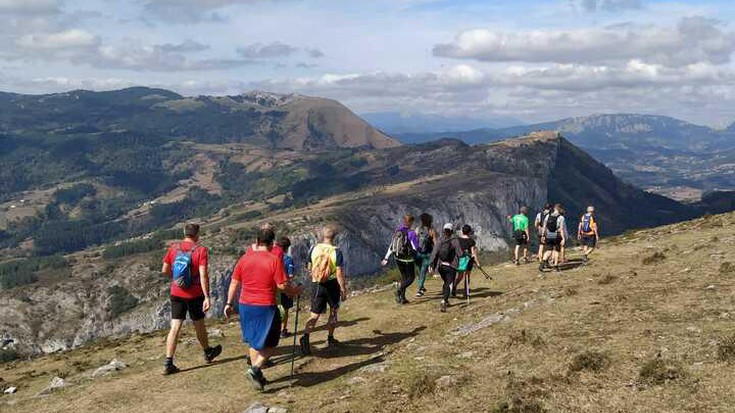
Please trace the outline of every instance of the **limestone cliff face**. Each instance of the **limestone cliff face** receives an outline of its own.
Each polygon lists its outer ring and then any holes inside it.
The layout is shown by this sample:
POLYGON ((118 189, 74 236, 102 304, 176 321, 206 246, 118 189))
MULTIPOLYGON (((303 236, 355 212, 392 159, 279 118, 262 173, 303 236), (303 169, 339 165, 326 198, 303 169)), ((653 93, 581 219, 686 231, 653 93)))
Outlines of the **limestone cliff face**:
MULTIPOLYGON (((603 234, 620 232, 628 228, 656 225, 688 217, 683 206, 667 199, 645 193, 617 180, 609 170, 555 134, 538 134, 530 137, 490 145, 473 147, 450 141, 411 147, 399 147, 380 152, 379 171, 385 171, 383 184, 367 196, 343 204, 323 218, 342 227, 336 242, 344 252, 347 275, 354 277, 376 274, 380 269, 380 261, 402 216, 408 212, 417 217, 423 212, 432 213, 436 229, 448 221, 458 227, 466 223, 474 228, 479 247, 483 250, 506 249, 510 231, 507 215, 515 213, 521 205, 528 205, 533 215, 549 199, 567 203, 570 223, 574 227, 577 214, 587 204, 598 205, 603 234)), ((101 257, 79 256, 71 279, 53 284, 40 284, 4 292, 0 296, 0 331, 17 342, 18 349, 30 353, 47 353, 78 346, 95 339, 166 328, 170 311, 168 300, 168 282, 146 263, 130 260, 112 268, 101 257), (110 312, 110 286, 121 286, 139 301, 136 307, 117 316, 110 312)), ((231 272, 238 257, 213 254, 210 261, 212 305, 209 315, 219 317, 225 301, 231 272)), ((321 224, 298 225, 291 234, 293 255, 304 282, 306 278, 303 268, 309 250, 317 241, 321 224)), ((297 210, 294 217, 315 213, 297 210)))

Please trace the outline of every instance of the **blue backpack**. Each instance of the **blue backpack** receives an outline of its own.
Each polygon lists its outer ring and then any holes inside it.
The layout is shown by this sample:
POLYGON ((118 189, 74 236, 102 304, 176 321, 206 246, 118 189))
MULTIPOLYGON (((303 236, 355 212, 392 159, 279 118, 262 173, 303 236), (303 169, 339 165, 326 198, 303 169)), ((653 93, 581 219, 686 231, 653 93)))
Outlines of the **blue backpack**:
POLYGON ((179 243, 172 267, 172 274, 174 283, 179 287, 183 289, 187 289, 193 284, 192 269, 192 255, 198 246, 195 244, 190 250, 186 251, 181 248, 181 244, 179 243))

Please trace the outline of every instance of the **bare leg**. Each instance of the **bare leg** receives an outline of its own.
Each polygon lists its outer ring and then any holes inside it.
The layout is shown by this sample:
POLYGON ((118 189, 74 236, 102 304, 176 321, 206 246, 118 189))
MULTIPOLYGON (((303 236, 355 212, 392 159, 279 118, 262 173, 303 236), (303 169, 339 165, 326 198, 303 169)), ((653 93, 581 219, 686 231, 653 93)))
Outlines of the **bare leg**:
POLYGON ((199 319, 201 320, 193 321, 197 338, 203 349, 206 350, 209 348, 208 336, 206 328, 204 319, 199 319))
POLYGON ((307 322, 305 326, 304 333, 305 334, 307 335, 311 333, 319 319, 320 315, 315 313, 311 313, 310 318, 307 322))
POLYGON ((261 368, 274 353, 275 348, 265 348, 261 350, 256 350, 250 347, 249 352, 250 358, 252 362, 252 367, 261 368))
POLYGON ((166 344, 166 357, 170 358, 174 357, 181 328, 183 324, 183 320, 171 320, 171 325, 170 330, 167 337, 166 344))
POLYGON ((515 248, 514 256, 516 263, 519 259, 519 257, 520 245, 516 245, 515 248))
POLYGON ((328 334, 329 336, 333 336, 339 321, 338 314, 338 309, 330 309, 330 313, 328 323, 328 334))
POLYGON ((281 330, 283 331, 287 331, 289 316, 289 310, 285 310, 287 311, 284 311, 284 314, 282 322, 282 326, 281 330))

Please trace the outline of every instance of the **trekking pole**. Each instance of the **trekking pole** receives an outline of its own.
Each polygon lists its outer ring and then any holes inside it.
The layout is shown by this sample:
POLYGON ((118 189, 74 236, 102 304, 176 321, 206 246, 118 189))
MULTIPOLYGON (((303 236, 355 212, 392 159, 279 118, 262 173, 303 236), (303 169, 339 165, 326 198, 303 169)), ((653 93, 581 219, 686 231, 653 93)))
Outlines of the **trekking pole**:
POLYGON ((293 380, 295 360, 296 354, 296 350, 298 327, 298 321, 300 306, 300 299, 301 295, 299 294, 296 301, 296 311, 294 325, 294 335, 292 349, 291 369, 290 372, 290 380, 293 380))
POLYGON ((483 274, 487 280, 492 280, 492 278, 482 267, 478 265, 478 268, 483 274))

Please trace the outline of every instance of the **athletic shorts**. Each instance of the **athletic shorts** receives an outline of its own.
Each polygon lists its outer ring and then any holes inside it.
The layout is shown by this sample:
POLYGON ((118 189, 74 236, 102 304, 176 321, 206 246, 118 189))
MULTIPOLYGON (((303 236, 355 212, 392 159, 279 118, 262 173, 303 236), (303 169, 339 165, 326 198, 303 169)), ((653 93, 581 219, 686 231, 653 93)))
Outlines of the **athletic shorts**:
POLYGON ((549 247, 553 247, 554 249, 558 249, 561 245, 561 237, 557 237, 553 238, 547 238, 546 241, 545 245, 549 247))
POLYGON ((274 306, 262 306, 250 305, 239 303, 239 309, 242 341, 257 351, 266 348, 273 348, 277 347, 280 339, 281 325, 281 320, 280 311, 274 306))
POLYGON ((596 246, 596 241, 597 243, 596 237, 593 235, 582 235, 581 240, 582 244, 588 247, 593 248, 596 246))
POLYGON ((339 283, 335 278, 322 283, 312 283, 312 295, 311 312, 317 314, 322 314, 326 312, 327 304, 332 309, 338 309, 341 298, 341 293, 339 283))
POLYGON ((279 293, 280 295, 280 302, 284 309, 287 310, 293 308, 294 304, 293 299, 284 293, 279 293))
POLYGON ((515 231, 514 234, 514 238, 516 242, 516 245, 522 246, 528 244, 528 240, 525 231, 515 231))
POLYGON ((188 313, 191 320, 196 321, 204 318, 205 314, 203 310, 204 296, 192 299, 187 299, 171 296, 171 319, 176 320, 185 320, 188 313))

